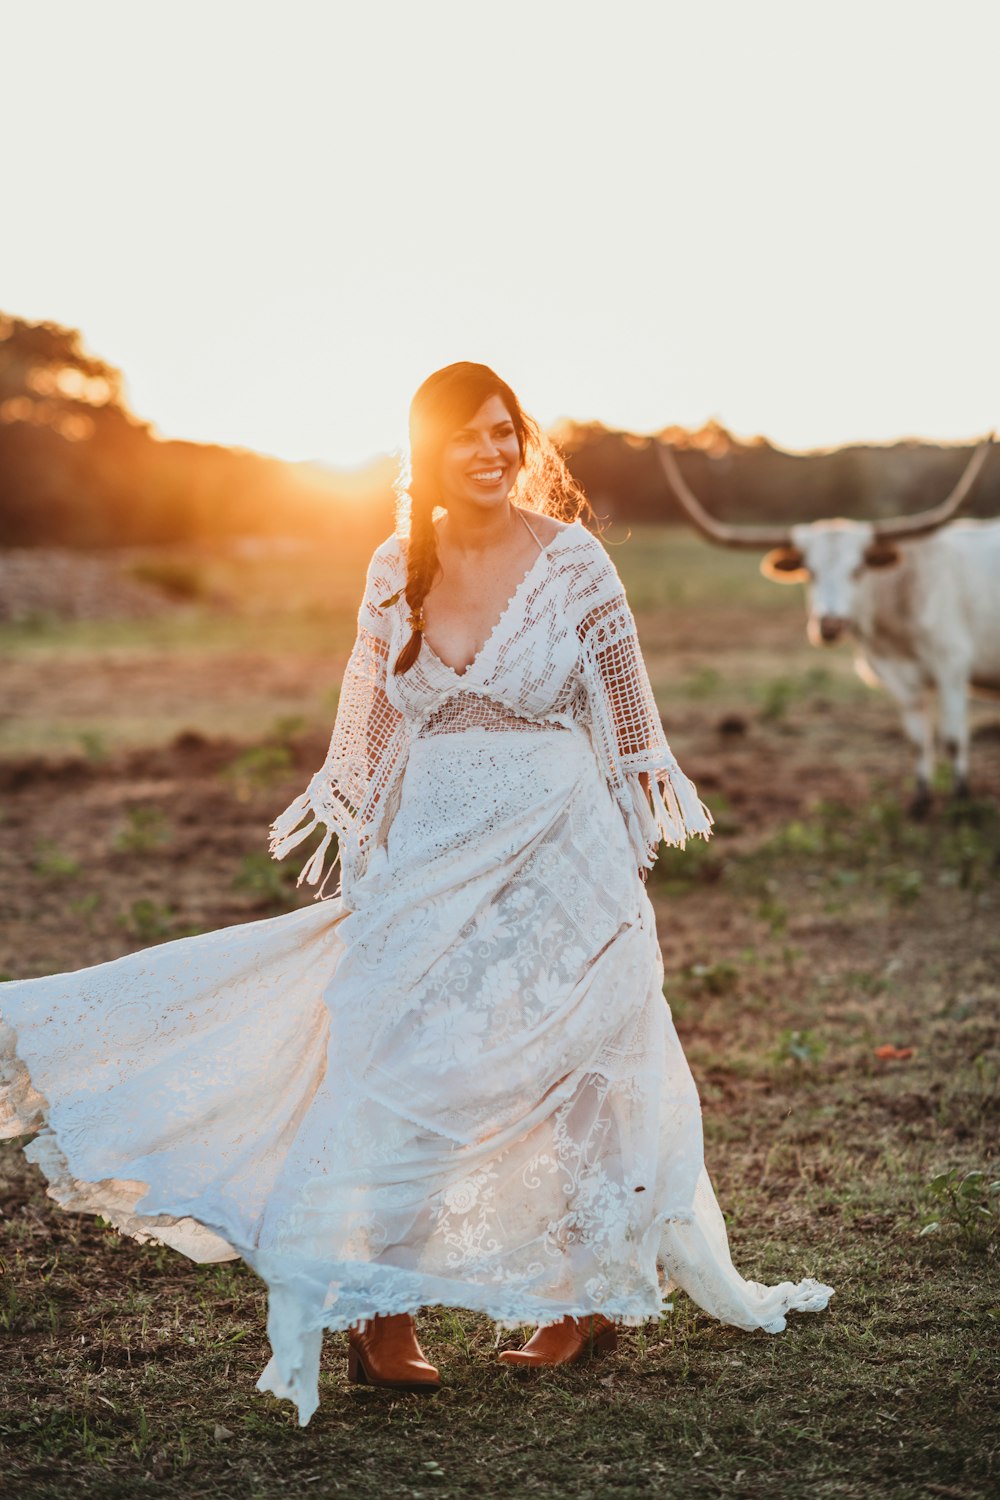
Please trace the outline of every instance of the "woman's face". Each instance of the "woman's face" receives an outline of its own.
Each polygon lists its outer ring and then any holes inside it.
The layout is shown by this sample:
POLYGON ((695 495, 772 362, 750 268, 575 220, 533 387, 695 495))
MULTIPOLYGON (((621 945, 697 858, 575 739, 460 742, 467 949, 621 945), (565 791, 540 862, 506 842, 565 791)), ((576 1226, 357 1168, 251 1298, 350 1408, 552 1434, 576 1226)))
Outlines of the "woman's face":
POLYGON ((479 508, 492 508, 503 503, 516 480, 521 464, 517 435, 509 413, 501 397, 494 395, 487 399, 464 427, 450 435, 443 449, 440 472, 442 505, 474 505, 479 508))

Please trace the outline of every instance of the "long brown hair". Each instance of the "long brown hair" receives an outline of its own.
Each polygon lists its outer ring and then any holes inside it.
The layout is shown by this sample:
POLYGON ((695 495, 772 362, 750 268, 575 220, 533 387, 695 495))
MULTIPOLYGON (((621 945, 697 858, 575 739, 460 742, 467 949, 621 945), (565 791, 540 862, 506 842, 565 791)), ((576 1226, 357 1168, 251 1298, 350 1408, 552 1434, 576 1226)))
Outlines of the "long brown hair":
MULTIPOLYGON (((423 382, 412 399, 409 416, 409 456, 397 482, 397 531, 404 536, 408 532, 405 596, 413 615, 419 615, 426 596, 440 568, 433 521, 440 495, 440 465, 444 446, 453 433, 462 428, 491 396, 499 396, 508 412, 518 440, 522 468, 509 497, 525 508, 571 521, 588 506, 584 496, 569 473, 561 457, 535 421, 524 412, 513 390, 487 365, 463 361, 438 369, 423 382)), ((422 632, 414 630, 394 663, 394 673, 406 672, 418 657, 422 632)))

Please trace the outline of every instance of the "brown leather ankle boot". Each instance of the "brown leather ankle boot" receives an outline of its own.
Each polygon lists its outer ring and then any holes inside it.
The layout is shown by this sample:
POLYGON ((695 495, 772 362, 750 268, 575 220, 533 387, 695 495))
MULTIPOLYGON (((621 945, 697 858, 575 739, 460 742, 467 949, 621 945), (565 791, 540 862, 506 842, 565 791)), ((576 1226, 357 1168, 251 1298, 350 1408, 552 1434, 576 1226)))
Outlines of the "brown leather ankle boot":
POLYGON ((377 1316, 348 1331, 348 1376, 351 1383, 363 1383, 378 1387, 422 1391, 436 1390, 440 1384, 439 1372, 427 1360, 417 1340, 413 1318, 407 1314, 377 1316))
POLYGON ((517 1370, 527 1370, 542 1367, 578 1363, 594 1355, 612 1351, 617 1347, 617 1335, 615 1325, 601 1314, 581 1319, 565 1318, 560 1323, 537 1329, 521 1350, 505 1350, 499 1354, 500 1363, 517 1370))

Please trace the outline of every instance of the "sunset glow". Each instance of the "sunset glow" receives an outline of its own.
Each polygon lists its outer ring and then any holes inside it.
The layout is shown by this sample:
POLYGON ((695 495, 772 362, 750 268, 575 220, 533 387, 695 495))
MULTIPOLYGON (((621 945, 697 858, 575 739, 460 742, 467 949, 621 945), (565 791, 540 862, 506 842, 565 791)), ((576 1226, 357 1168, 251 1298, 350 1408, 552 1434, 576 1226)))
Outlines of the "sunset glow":
POLYGON ((796 448, 911 436, 960 441, 997 424, 998 376, 995 59, 1000 42, 1000 9, 986 2, 923 10, 897 0, 832 5, 511 0, 497 8, 444 0, 356 5, 298 0, 281 7, 223 1, 78 6, 66 1, 5 17, 4 137, 22 147, 7 159, 0 309, 81 328, 90 349, 124 370, 131 405, 165 435, 236 444, 287 457, 353 465, 401 441, 410 393, 435 366, 463 357, 492 363, 546 424, 566 416, 642 430, 709 419, 796 448))

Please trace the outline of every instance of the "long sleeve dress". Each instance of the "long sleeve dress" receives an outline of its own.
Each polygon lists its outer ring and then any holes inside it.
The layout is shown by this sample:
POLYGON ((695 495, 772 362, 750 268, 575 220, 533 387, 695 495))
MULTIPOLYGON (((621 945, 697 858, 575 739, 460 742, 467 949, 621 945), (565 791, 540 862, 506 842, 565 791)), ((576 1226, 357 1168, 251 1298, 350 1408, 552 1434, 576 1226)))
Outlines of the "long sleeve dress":
POLYGON ((37 1132, 26 1146, 62 1207, 101 1214, 127 1234, 168 1244, 198 1262, 242 1257, 267 1284, 271 1358, 256 1387, 294 1401, 303 1426, 316 1408, 322 1330, 342 1330, 364 1318, 440 1304, 478 1310, 506 1327, 598 1313, 632 1325, 660 1315, 674 1286, 715 1317, 745 1329, 783 1330, 787 1311, 824 1308, 832 1289, 810 1279, 767 1287, 739 1276, 704 1163, 699 1099, 662 993, 663 963, 643 878, 660 844, 710 833, 711 819, 666 743, 621 581, 601 544, 576 522, 540 549, 473 663, 459 674, 424 644, 413 668, 396 676, 390 666, 406 638, 405 544, 393 536, 372 557, 327 759, 304 791, 274 823, 271 852, 283 858, 317 830, 322 838, 299 877, 324 892, 339 854, 340 888, 300 911, 177 940, 78 972, 9 983, 0 989, 0 1136, 37 1132))

